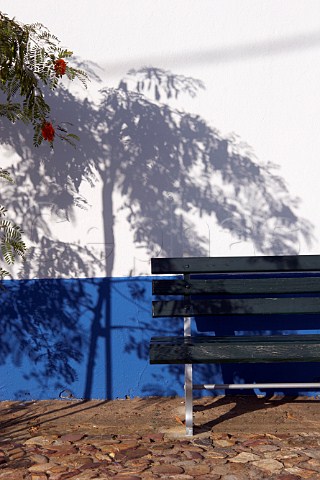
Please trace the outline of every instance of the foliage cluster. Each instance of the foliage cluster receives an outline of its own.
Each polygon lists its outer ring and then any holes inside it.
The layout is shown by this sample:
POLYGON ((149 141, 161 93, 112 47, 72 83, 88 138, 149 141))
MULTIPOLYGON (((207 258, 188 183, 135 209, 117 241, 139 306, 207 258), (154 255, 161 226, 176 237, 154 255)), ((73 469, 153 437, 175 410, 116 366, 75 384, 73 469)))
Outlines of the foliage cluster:
MULTIPOLYGON (((24 257, 26 250, 26 246, 22 239, 22 231, 20 227, 9 220, 4 218, 7 212, 7 210, 4 206, 0 205, 0 247, 1 253, 6 263, 10 265, 14 263, 16 256, 24 257)), ((8 171, 0 168, 0 178, 12 183, 13 180, 8 171)), ((0 279, 2 280, 4 277, 9 275, 9 272, 4 269, 0 266, 0 279)))
MULTIPOLYGON (((0 116, 6 117, 11 121, 21 120, 27 123, 31 122, 34 129, 34 145, 39 146, 44 138, 42 134, 42 126, 47 120, 50 113, 50 108, 45 98, 45 89, 55 90, 58 85, 60 78, 64 75, 71 80, 77 78, 86 86, 87 76, 85 72, 72 67, 64 60, 71 57, 73 52, 61 47, 58 38, 51 34, 46 27, 39 23, 28 25, 24 25, 0 12, 0 90, 4 96, 4 102, 0 104, 0 116)), ((58 125, 58 137, 72 144, 76 136, 67 132, 66 128, 58 125)))

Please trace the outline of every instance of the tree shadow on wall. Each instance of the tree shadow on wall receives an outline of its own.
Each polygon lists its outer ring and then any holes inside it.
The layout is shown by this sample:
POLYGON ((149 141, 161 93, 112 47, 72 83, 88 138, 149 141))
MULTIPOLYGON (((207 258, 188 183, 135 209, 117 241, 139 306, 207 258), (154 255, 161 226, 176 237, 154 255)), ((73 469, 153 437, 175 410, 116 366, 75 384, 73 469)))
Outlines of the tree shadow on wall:
MULTIPOLYGON (((77 373, 76 364, 83 360, 83 353, 88 343, 88 337, 79 327, 79 320, 84 310, 89 308, 89 300, 80 280, 66 280, 62 282, 54 279, 44 279, 40 280, 4 281, 4 289, 1 293, 0 313, 1 317, 0 328, 0 365, 6 362, 8 356, 18 369, 27 361, 27 369, 22 368, 25 384, 36 382, 42 395, 48 397, 49 383, 62 399, 65 392, 72 396, 70 387, 77 379, 77 373)), ((24 400, 33 398, 31 390, 22 388, 15 393, 15 398, 24 400)))
MULTIPOLYGON (((113 271, 115 256, 123 253, 116 250, 114 231, 116 214, 122 210, 133 232, 135 245, 144 249, 149 256, 209 256, 208 239, 198 232, 198 218, 211 219, 238 241, 250 241, 256 251, 265 254, 298 254, 300 241, 310 243, 312 239, 312 224, 296 214, 298 201, 290 195, 283 179, 274 173, 272 164, 260 164, 251 151, 231 138, 225 138, 201 117, 172 107, 170 103, 172 97, 179 99, 182 94, 194 96, 203 85, 199 81, 153 68, 143 68, 138 71, 131 71, 117 88, 102 88, 100 102, 94 103, 87 99, 81 100, 64 88, 47 94, 54 118, 72 122, 82 141, 75 150, 57 141, 53 153, 44 145, 37 149, 32 146, 32 130, 24 125, 5 123, 5 128, 0 131, 1 142, 13 148, 20 157, 12 170, 16 185, 3 185, 1 203, 14 213, 32 246, 29 250, 29 257, 21 271, 21 278, 76 277, 95 277, 98 265, 110 277, 113 271), (63 221, 66 226, 74 224, 75 207, 88 208, 87 199, 80 194, 80 187, 84 181, 94 185, 101 182, 103 213, 103 244, 96 249, 84 238, 76 243, 65 242, 55 236, 54 225, 63 221), (114 192, 120 194, 121 203, 114 206, 114 192)), ((85 397, 90 397, 92 390, 92 379, 98 338, 104 336, 106 341, 107 365, 106 397, 112 397, 111 339, 111 298, 108 289, 100 287, 95 309, 91 309, 88 317, 91 327, 85 397)), ((5 315, 7 329, 17 320, 13 313, 5 315)), ((128 275, 133 269, 132 262, 128 267, 128 275)))

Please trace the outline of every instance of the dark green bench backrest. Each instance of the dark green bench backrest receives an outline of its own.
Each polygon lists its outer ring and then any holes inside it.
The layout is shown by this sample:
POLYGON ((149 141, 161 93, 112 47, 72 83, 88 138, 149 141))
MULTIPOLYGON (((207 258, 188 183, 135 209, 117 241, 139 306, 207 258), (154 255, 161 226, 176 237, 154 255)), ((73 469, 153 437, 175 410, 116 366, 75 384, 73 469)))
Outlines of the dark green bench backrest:
POLYGON ((242 257, 201 257, 179 258, 151 258, 151 270, 153 274, 177 274, 181 273, 185 274, 198 273, 213 273, 270 272, 283 272, 320 271, 320 255, 302 255, 298 256, 258 256, 250 257, 246 256, 242 257))
POLYGON ((153 302, 153 317, 177 317, 234 315, 305 314, 311 314, 320 313, 320 255, 302 255, 292 256, 228 257, 172 258, 154 258, 151 263, 153 274, 183 274, 183 278, 177 279, 153 280, 153 295, 166 296, 166 300, 158 300, 153 302), (178 296, 183 295, 183 300, 168 300, 167 295, 178 296), (192 278, 192 274, 200 274, 202 278, 192 278), (258 278, 253 275, 259 274, 258 278))

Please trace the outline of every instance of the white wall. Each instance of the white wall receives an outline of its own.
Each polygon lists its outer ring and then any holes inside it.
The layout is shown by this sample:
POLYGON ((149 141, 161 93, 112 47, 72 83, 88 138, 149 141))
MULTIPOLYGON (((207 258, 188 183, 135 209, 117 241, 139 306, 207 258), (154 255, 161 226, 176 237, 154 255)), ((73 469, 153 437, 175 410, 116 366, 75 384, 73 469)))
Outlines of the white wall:
MULTIPOLYGON (((202 80, 206 86, 194 99, 182 95, 177 101, 169 101, 169 105, 199 115, 223 137, 230 138, 231 133, 250 146, 257 162, 272 162, 280 167, 274 172, 285 180, 290 198, 299 197, 301 201, 293 209, 301 221, 285 226, 274 221, 269 224, 271 233, 297 236, 293 239, 296 253, 320 253, 319 182, 320 137, 319 132, 320 96, 320 4, 318 0, 159 0, 93 0, 86 2, 57 0, 53 3, 41 4, 35 0, 8 2, 0 0, 0 10, 26 23, 41 22, 83 60, 89 60, 102 82, 91 81, 87 93, 76 87, 82 99, 85 95, 90 102, 99 102, 98 90, 103 86, 116 86, 129 69, 150 66, 170 70, 174 73, 202 80), (295 232, 306 220, 312 227, 313 240, 309 243, 295 232)), ((155 224, 154 228, 159 230, 159 248, 135 240, 127 218, 128 210, 117 211, 117 207, 122 205, 123 196, 114 191, 115 237, 115 257, 112 271, 93 264, 92 274, 123 276, 131 274, 149 274, 149 256, 161 253, 161 242, 165 242, 165 252, 190 254, 188 247, 184 252, 175 247, 177 240, 173 234, 162 237, 161 226, 155 224)), ((103 236, 101 189, 98 184, 93 190, 84 183, 81 188, 89 204, 87 211, 76 209, 73 218, 56 220, 43 202, 39 218, 44 214, 49 216, 52 237, 66 243, 76 243, 93 248, 100 254, 109 240, 103 236)), ((175 207, 175 215, 180 210, 184 221, 198 224, 198 233, 203 245, 202 254, 219 255, 256 254, 261 251, 257 241, 238 239, 236 226, 227 232, 228 215, 216 222, 215 213, 199 216, 199 211, 189 203, 175 207)), ((19 160, 8 146, 3 149, 3 165, 19 160)), ((286 194, 271 187, 273 197, 278 198, 286 194)), ((50 276, 68 276, 66 272, 56 270, 50 276)), ((187 227, 182 227, 179 234, 188 236, 187 227)), ((283 251, 275 249, 275 253, 289 253, 283 244, 283 251)), ((166 213, 170 228, 170 205, 166 213)), ((38 272, 29 272, 27 276, 40 276, 38 272)), ((249 201, 239 196, 239 203, 249 201)), ((251 197, 259 194, 252 189, 251 197)), ((109 245, 106 252, 114 248, 109 245)))

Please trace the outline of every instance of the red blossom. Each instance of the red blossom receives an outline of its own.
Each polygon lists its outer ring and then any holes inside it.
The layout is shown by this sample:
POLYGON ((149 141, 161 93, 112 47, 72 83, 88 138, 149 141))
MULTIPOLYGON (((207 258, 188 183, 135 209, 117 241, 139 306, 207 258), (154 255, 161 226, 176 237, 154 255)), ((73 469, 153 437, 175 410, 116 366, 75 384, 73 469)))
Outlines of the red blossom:
POLYGON ((41 129, 42 137, 46 140, 50 142, 52 142, 54 138, 55 132, 55 130, 51 122, 44 122, 41 129))
POLYGON ((54 71, 55 69, 56 76, 61 76, 65 74, 66 70, 66 62, 62 59, 57 59, 55 62, 54 67, 54 71))

